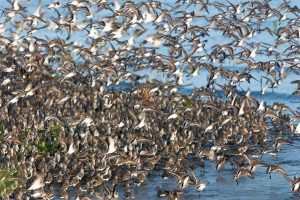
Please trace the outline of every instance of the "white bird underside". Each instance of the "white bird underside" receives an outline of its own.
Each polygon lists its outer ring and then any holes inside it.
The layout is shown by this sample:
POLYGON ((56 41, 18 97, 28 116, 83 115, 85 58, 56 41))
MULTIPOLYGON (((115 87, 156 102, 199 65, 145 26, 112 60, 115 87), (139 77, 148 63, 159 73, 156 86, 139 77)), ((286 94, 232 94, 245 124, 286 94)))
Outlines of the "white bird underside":
POLYGON ((44 185, 43 181, 43 177, 42 176, 38 176, 34 181, 30 187, 29 187, 28 191, 32 190, 36 190, 42 188, 44 185))

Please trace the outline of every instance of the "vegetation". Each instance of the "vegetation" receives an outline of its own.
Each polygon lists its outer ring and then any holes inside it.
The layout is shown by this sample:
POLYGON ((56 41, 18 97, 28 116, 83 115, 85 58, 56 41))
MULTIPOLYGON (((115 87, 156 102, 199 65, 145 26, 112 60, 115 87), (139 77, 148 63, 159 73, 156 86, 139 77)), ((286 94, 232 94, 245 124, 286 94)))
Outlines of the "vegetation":
POLYGON ((50 130, 43 129, 38 131, 37 130, 37 135, 36 139, 32 143, 28 145, 27 150, 29 154, 31 154, 33 150, 33 148, 37 148, 40 153, 45 156, 48 152, 52 156, 57 152, 61 150, 63 148, 62 147, 58 139, 57 140, 58 135, 57 135, 61 129, 62 128, 58 125, 54 125, 54 126, 50 128, 50 130))
POLYGON ((24 183, 25 179, 21 172, 18 169, 10 167, 7 167, 3 169, 0 169, 0 195, 3 196, 9 194, 13 191, 19 187, 24 183))

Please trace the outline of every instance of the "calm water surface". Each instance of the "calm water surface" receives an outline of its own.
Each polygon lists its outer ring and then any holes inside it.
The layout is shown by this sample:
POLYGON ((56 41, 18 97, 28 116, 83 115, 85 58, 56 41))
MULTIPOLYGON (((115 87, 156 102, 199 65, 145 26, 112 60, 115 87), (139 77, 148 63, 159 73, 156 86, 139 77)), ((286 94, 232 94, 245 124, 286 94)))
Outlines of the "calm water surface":
MULTIPOLYGON (((250 180, 246 177, 242 178, 238 185, 232 180, 233 176, 231 166, 226 163, 224 170, 219 172, 215 170, 215 166, 214 162, 206 161, 206 165, 205 172, 201 172, 199 168, 196 171, 196 176, 202 180, 209 180, 210 184, 201 192, 195 192, 195 187, 192 185, 186 188, 180 199, 189 200, 198 199, 217 200, 221 199, 226 200, 267 199, 300 199, 300 193, 292 193, 290 190, 290 186, 286 180, 279 173, 273 173, 271 179, 266 172, 266 167, 259 168, 254 174, 255 178, 250 180)), ((277 164, 282 166, 287 171, 290 178, 299 173, 300 176, 300 139, 296 138, 293 145, 283 145, 279 154, 277 157, 264 156, 263 160, 268 164, 277 164)), ((156 196, 156 187, 167 189, 176 189, 176 180, 162 180, 159 172, 155 172, 157 173, 150 176, 146 185, 142 185, 136 191, 135 196, 137 200, 160 199, 164 199, 164 198, 156 196)))

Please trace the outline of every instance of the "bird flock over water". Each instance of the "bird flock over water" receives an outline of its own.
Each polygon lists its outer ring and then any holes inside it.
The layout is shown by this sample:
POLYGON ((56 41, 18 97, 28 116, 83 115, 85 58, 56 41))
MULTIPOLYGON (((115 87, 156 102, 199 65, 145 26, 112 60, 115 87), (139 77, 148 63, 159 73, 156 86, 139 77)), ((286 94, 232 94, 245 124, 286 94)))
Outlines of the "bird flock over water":
POLYGON ((51 199, 55 198, 98 199, 134 199, 135 190, 148 183, 148 177, 158 173, 162 179, 171 179, 177 181, 172 190, 156 187, 157 196, 175 200, 190 187, 196 192, 204 193, 210 182, 202 178, 197 171, 205 170, 205 163, 214 161, 216 170, 220 171, 231 166, 234 181, 255 177, 257 168, 265 168, 266 174, 279 173, 287 180, 292 192, 297 192, 300 185, 300 178, 292 175, 281 166, 261 158, 265 155, 277 156, 282 145, 292 145, 293 137, 300 134, 300 113, 279 101, 269 105, 251 95, 251 89, 243 90, 241 84, 260 83, 260 96, 277 88, 284 82, 296 84, 298 88, 290 94, 300 95, 300 80, 288 80, 289 74, 300 74, 299 52, 300 24, 300 9, 285 0, 275 3, 271 0, 238 2, 211 0, 144 1, 98 0, 46 1, 7 0, 1 5, 0 44, 0 191, 2 199, 51 199), (179 92, 190 79, 205 80, 205 86, 194 88, 191 93, 185 94, 179 92), (151 76, 150 70, 163 74, 167 81, 151 76), (241 66, 233 71, 225 66, 241 66), (204 70, 208 72, 208 78, 202 76, 204 70), (262 76, 253 76, 252 72, 259 72, 262 76), (5 172, 16 170, 9 177, 5 172), (123 84, 130 85, 126 88, 118 87, 123 84), (149 70, 142 75, 142 70, 149 70))

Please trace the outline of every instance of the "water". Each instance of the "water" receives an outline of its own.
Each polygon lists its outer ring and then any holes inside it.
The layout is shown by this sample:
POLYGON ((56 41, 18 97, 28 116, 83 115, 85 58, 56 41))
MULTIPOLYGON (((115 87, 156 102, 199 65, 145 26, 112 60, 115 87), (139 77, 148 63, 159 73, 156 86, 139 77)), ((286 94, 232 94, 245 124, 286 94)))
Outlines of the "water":
MULTIPOLYGON (((291 187, 284 177, 278 173, 272 173, 271 179, 266 172, 266 167, 258 168, 254 174, 255 178, 252 180, 246 177, 242 178, 238 185, 232 180, 233 176, 230 164, 226 164, 224 170, 219 172, 215 170, 215 166, 214 162, 206 161, 205 172, 201 172, 200 167, 196 171, 196 177, 203 181, 207 179, 210 183, 202 192, 196 192, 193 184, 184 190, 184 194, 180 195, 180 199, 189 200, 198 199, 217 200, 221 199, 226 200, 232 200, 263 199, 300 199, 300 193, 294 193, 290 191, 291 187)), ((270 157, 266 156, 262 159, 268 164, 274 164, 282 166, 287 171, 290 178, 299 173, 300 159, 299 148, 300 150, 300 139, 297 137, 292 145, 283 145, 278 156, 276 157, 270 157)), ((155 174, 150 175, 146 185, 143 185, 135 191, 135 196, 137 200, 158 199, 164 199, 156 196, 156 187, 167 189, 176 189, 176 179, 166 181, 161 178, 159 172, 155 172, 155 174)))

